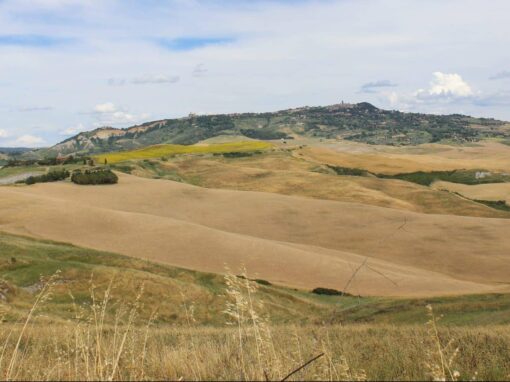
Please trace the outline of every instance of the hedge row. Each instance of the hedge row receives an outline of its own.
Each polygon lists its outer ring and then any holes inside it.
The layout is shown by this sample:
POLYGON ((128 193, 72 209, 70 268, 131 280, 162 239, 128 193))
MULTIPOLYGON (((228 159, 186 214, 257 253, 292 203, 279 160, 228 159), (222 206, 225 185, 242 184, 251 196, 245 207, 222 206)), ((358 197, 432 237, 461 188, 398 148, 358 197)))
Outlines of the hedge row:
POLYGON ((60 169, 56 170, 53 170, 45 174, 38 176, 32 176, 28 177, 25 181, 26 184, 29 185, 37 183, 51 182, 63 180, 69 177, 70 175, 69 171, 65 169, 60 169))

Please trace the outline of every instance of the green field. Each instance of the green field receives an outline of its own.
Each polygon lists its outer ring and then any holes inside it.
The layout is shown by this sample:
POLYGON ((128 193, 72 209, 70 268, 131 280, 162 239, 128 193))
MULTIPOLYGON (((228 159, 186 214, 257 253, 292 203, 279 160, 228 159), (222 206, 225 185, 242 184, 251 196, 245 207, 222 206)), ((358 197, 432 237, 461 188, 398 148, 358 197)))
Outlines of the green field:
POLYGON ((183 154, 210 154, 219 153, 242 152, 262 150, 266 150, 274 147, 271 143, 256 141, 241 141, 239 142, 234 142, 205 145, 186 145, 164 144, 151 146, 136 150, 115 152, 97 155, 93 158, 99 163, 104 163, 105 159, 110 164, 131 160, 158 158, 183 154))

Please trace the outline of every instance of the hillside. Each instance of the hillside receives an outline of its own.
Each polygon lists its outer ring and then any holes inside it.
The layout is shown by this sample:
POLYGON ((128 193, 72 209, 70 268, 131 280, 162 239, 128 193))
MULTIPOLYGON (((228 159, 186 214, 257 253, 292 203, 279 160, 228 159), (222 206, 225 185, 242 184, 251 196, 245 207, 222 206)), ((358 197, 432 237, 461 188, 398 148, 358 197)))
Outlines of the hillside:
MULTIPOLYGON (((432 214, 444 214, 483 217, 497 217, 510 218, 510 213, 494 209, 468 199, 486 200, 482 197, 471 198, 467 195, 463 198, 453 192, 447 192, 407 179, 401 174, 429 176, 451 174, 447 172, 430 170, 461 169, 452 173, 465 175, 460 181, 466 183, 506 180, 510 178, 496 169, 510 167, 510 147, 492 142, 486 142, 476 147, 445 147, 434 144, 419 155, 406 153, 408 147, 369 146, 342 141, 332 144, 324 142, 319 146, 300 148, 299 139, 287 144, 274 144, 272 150, 217 154, 200 153, 191 155, 175 155, 174 145, 158 145, 138 150, 99 154, 95 158, 98 164, 106 160, 116 170, 143 177, 172 180, 203 187, 236 190, 259 191, 329 200, 360 203, 432 214), (392 150, 391 154, 387 152, 349 153, 351 149, 374 149, 383 147, 392 150), (487 171, 494 170, 493 174, 482 179, 476 179, 476 173, 482 164, 487 171), (339 174, 332 169, 350 168, 351 174, 339 174), (161 146, 173 150, 166 156, 161 155, 161 146), (361 175, 353 176, 359 166, 361 175), (499 153, 506 153, 506 157, 498 158, 499 153), (446 158, 453 153, 457 159, 446 158), (417 173, 420 169, 428 172, 417 173), (365 168, 373 169, 372 173, 365 168)), ((488 188, 506 185, 510 183, 488 183, 488 188)), ((212 148, 208 146, 181 146, 190 150, 198 148, 212 148)), ((448 176, 448 180, 456 180, 454 176, 448 176)))
MULTIPOLYGON (((32 239, 0 232, 0 300, 8 302, 3 311, 3 322, 11 322, 19 318, 34 301, 44 282, 58 272, 58 281, 53 288, 54 297, 42 307, 46 320, 62 322, 74 317, 73 302, 90 303, 90 289, 93 284, 100 295, 113 279, 112 298, 116 301, 130 301, 135 299, 139 288, 144 285, 144 305, 140 307, 140 321, 148 319, 156 307, 158 311, 157 324, 186 325, 185 306, 194 306, 195 324, 204 325, 223 326, 226 318, 224 314, 227 287, 224 276, 178 268, 106 252, 102 252, 57 242, 32 239)), ((268 314, 272 323, 318 324, 324 320, 339 323, 364 323, 371 322, 388 324, 397 321, 408 324, 424 323, 427 319, 424 313, 426 304, 432 303, 438 313, 447 312, 444 323, 463 325, 477 325, 482 320, 492 324, 510 324, 510 294, 471 295, 420 299, 395 299, 372 297, 316 295, 309 290, 297 290, 274 285, 259 279, 257 283, 257 298, 264 300, 264 314, 268 314), (490 309, 480 311, 479 306, 483 301, 490 309), (490 311, 496 311, 501 314, 491 316, 490 311)))
POLYGON ((101 380, 114 374, 111 365, 119 363, 118 380, 177 380, 181 379, 236 380, 242 364, 235 355, 241 355, 246 362, 243 370, 248 380, 264 380, 261 364, 265 366, 270 380, 279 380, 307 360, 322 353, 327 355, 302 371, 295 380, 349 380, 358 375, 373 380, 425 379, 431 373, 423 359, 436 360, 427 354, 440 343, 432 340, 425 324, 430 317, 426 314, 428 303, 433 305, 441 338, 452 341, 453 348, 448 355, 458 346, 462 349, 455 357, 455 367, 465 376, 477 375, 481 380, 504 380, 510 371, 508 361, 510 294, 497 294, 419 299, 398 299, 316 295, 305 290, 295 290, 252 281, 231 275, 227 278, 153 263, 146 261, 59 243, 0 233, 0 302, 2 310, 2 329, 0 336, 5 356, 0 362, 3 374, 15 375, 15 380, 101 380), (225 310, 232 301, 232 290, 241 298, 254 304, 244 305, 243 314, 255 314, 256 322, 249 319, 235 321, 225 310), (18 337, 22 346, 16 349, 18 337))
POLYGON ((124 129, 105 127, 76 135, 48 149, 39 150, 39 155, 50 155, 74 153, 94 153, 132 149, 160 143, 192 144, 221 135, 241 136, 264 140, 301 137, 337 138, 373 144, 400 145, 412 145, 424 143, 445 141, 456 142, 469 142, 488 137, 510 138, 510 124, 492 119, 476 118, 457 114, 449 115, 433 115, 382 110, 368 103, 348 104, 343 103, 324 107, 307 107, 264 113, 244 113, 212 115, 193 115, 183 118, 154 121, 124 129))
POLYGON ((112 187, 81 187, 66 182, 41 184, 29 187, 0 187, 1 231, 69 242, 77 245, 134 256, 201 271, 222 273, 226 264, 236 271, 244 264, 253 274, 275 283, 309 289, 317 287, 344 289, 356 266, 365 265, 347 291, 363 295, 416 296, 490 292, 504 290, 508 286, 510 242, 507 237, 510 220, 440 215, 430 215, 367 205, 265 193, 206 189, 169 181, 148 179, 119 174, 119 184, 112 187))

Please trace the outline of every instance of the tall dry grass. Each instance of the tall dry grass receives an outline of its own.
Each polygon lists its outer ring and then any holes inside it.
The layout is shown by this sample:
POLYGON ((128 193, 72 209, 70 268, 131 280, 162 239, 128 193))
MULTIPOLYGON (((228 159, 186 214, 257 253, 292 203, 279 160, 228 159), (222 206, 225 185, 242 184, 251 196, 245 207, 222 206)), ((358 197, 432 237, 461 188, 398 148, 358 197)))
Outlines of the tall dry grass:
POLYGON ((222 327, 201 327, 194 324, 194 307, 183 303, 187 321, 180 327, 158 326, 156 313, 149 321, 141 322, 137 313, 143 302, 143 286, 135 300, 129 303, 117 303, 112 297, 113 280, 106 288, 98 289, 90 282, 91 303, 86 305, 75 304, 75 318, 59 325, 44 325, 46 319, 40 316, 39 309, 51 296, 52 287, 58 282, 58 274, 46 281, 36 302, 23 322, 12 324, 4 323, 0 325, 0 378, 8 380, 147 380, 155 379, 192 380, 281 380, 315 357, 321 356, 291 376, 287 380, 341 380, 388 379, 423 380, 510 379, 510 332, 507 327, 485 328, 441 328, 437 323, 437 319, 429 308, 430 320, 426 327, 407 327, 368 325, 344 326, 273 326, 268 317, 261 314, 263 302, 258 298, 257 285, 245 278, 229 274, 225 277, 227 302, 225 309, 226 325, 222 327))

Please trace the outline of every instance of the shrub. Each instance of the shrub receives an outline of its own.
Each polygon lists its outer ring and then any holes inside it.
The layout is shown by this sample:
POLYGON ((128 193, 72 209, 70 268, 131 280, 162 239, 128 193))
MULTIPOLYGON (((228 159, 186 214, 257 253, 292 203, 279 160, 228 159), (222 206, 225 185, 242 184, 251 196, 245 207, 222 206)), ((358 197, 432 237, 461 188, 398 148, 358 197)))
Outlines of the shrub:
POLYGON ((339 296, 353 296, 345 292, 344 294, 344 292, 329 288, 325 288, 319 287, 312 290, 312 293, 320 295, 339 296))
POLYGON ((236 158, 253 156, 255 154, 252 152, 227 152, 222 155, 226 158, 236 158))
POLYGON ((45 158, 38 161, 37 164, 41 166, 51 166, 59 164, 57 162, 57 161, 56 157, 47 157, 49 158, 45 158))
POLYGON ((272 285, 269 281, 262 279, 255 279, 254 281, 259 284, 262 285, 266 286, 270 286, 272 285))
POLYGON ((245 136, 254 139, 266 140, 287 139, 292 139, 292 137, 287 136, 287 134, 283 132, 278 131, 274 131, 270 129, 266 128, 260 129, 244 129, 240 132, 245 136))
POLYGON ((86 170, 75 170, 71 177, 71 181, 76 184, 83 185, 89 185, 112 184, 116 184, 118 181, 118 176, 109 169, 103 168, 96 169, 86 170))
POLYGON ((369 174, 370 173, 366 170, 357 168, 352 168, 337 166, 328 165, 326 166, 335 171, 337 175, 359 176, 368 176, 369 174))
POLYGON ((24 181, 26 185, 31 185, 36 183, 35 178, 37 177, 31 176, 29 177, 24 181))
POLYGON ((25 184, 30 185, 37 183, 51 182, 63 180, 69 177, 70 175, 69 171, 65 169, 60 169, 56 170, 53 170, 45 174, 38 176, 32 176, 28 177, 25 181, 25 184))
POLYGON ((25 160, 13 159, 9 159, 5 165, 3 166, 6 167, 11 167, 26 166, 30 166, 35 164, 38 162, 35 160, 25 160))

